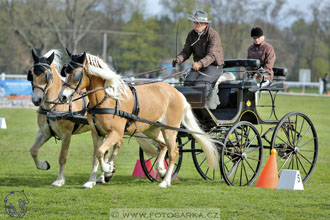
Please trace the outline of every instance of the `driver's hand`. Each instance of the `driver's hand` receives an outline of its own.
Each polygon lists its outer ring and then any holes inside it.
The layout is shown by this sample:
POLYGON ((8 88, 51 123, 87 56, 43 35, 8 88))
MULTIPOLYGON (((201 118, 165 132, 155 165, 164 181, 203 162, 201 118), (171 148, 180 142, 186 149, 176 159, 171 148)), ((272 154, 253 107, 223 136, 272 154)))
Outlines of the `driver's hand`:
POLYGON ((201 66, 198 62, 194 62, 192 66, 192 69, 196 71, 199 71, 201 67, 201 66))
POLYGON ((179 59, 177 57, 173 59, 172 62, 172 67, 176 67, 179 63, 179 59))

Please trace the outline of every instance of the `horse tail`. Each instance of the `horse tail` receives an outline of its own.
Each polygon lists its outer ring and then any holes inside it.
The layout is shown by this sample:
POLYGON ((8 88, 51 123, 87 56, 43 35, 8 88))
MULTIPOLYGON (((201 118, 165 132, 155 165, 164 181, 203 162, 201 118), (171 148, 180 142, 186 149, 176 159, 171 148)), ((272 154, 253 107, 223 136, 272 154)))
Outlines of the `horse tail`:
POLYGON ((187 129, 201 133, 205 135, 193 134, 192 135, 195 139, 201 146, 206 156, 208 163, 209 167, 213 169, 217 166, 218 162, 218 152, 217 148, 215 144, 216 141, 211 138, 210 135, 206 134, 200 127, 198 122, 192 111, 190 104, 187 101, 183 95, 182 95, 184 99, 184 114, 183 118, 182 123, 186 129, 187 129))

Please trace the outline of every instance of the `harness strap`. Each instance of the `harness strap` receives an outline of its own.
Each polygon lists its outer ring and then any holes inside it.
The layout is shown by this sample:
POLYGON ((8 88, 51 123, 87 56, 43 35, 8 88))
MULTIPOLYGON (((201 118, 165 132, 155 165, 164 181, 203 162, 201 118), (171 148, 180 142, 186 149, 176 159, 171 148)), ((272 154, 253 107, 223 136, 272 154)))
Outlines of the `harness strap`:
MULTIPOLYGON (((97 127, 96 125, 96 121, 95 114, 92 113, 92 118, 94 126, 98 135, 98 136, 103 137, 106 135, 102 135, 100 131, 97 127)), ((106 94, 102 100, 101 102, 100 102, 90 109, 91 110, 95 109, 102 105, 109 96, 107 93, 106 94)), ((117 108, 118 104, 118 100, 116 100, 116 107, 115 111, 117 108)), ((87 111, 89 111, 88 109, 87 111)))
MULTIPOLYGON (((82 100, 82 110, 78 111, 79 112, 74 112, 73 114, 75 113, 79 115, 84 116, 86 112, 86 101, 84 97, 82 100)), ((77 131, 81 124, 79 123, 75 123, 74 126, 72 133, 73 134, 77 131)))
POLYGON ((87 112, 91 114, 110 114, 115 115, 129 119, 153 125, 159 127, 161 127, 182 132, 186 133, 202 135, 204 135, 206 134, 194 131, 192 131, 187 129, 179 128, 171 126, 158 122, 151 121, 149 120, 143 119, 135 115, 121 110, 117 110, 112 108, 95 108, 91 109, 88 109, 87 112))
POLYGON ((94 126, 98 135, 98 136, 103 137, 104 137, 104 134, 103 136, 98 128, 97 129, 96 123, 95 114, 92 114, 92 118, 94 126))
MULTIPOLYGON (((47 118, 47 122, 51 135, 51 136, 55 138, 55 142, 57 140, 61 140, 60 139, 55 133, 50 124, 50 122, 48 118, 46 117, 47 118)), ((48 113, 52 111, 50 110, 48 110, 41 107, 38 107, 40 108, 36 111, 40 114, 42 114, 47 116, 48 113)))
MULTIPOLYGON (((133 107, 132 114, 138 116, 139 112, 140 112, 140 108, 138 99, 136 90, 134 86, 129 83, 128 85, 133 95, 134 99, 134 103, 133 107)), ((135 125, 135 129, 133 133, 134 135, 137 129, 137 125, 135 120, 128 120, 125 126, 125 132, 127 132, 129 127, 132 123, 133 121, 135 125)))
POLYGON ((60 139, 55 133, 50 124, 50 122, 48 118, 47 119, 47 123, 50 130, 51 135, 56 139, 54 140, 60 140, 60 139))

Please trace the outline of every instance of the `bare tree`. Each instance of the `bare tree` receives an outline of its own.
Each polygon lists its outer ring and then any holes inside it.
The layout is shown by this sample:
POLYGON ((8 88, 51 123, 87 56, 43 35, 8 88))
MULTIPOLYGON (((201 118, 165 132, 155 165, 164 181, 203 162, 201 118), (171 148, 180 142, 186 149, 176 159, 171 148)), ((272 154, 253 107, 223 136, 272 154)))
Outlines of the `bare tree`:
POLYGON ((327 58, 329 65, 329 70, 327 71, 330 71, 330 15, 329 17, 330 11, 330 2, 325 3, 327 4, 323 4, 320 10, 318 22, 319 22, 319 31, 320 37, 326 44, 328 48, 328 58, 327 58))
POLYGON ((35 48, 39 52, 43 51, 48 45, 50 34, 47 29, 48 27, 43 18, 47 15, 47 5, 45 1, 39 1, 35 0, 27 1, 17 1, 5 0, 1 2, 1 8, 2 14, 1 18, 4 22, 8 23, 11 29, 26 47, 31 48, 35 48))
POLYGON ((55 31, 58 40, 63 48, 69 47, 73 53, 76 53, 78 48, 78 44, 91 28, 94 23, 100 18, 100 14, 96 10, 101 0, 62 0, 60 1, 53 2, 54 5, 50 5, 49 9, 48 18, 51 24, 55 31), (57 9, 54 14, 53 10, 55 7, 57 9), (62 19, 64 15, 65 19, 62 19), (63 6, 65 8, 62 10, 63 6))

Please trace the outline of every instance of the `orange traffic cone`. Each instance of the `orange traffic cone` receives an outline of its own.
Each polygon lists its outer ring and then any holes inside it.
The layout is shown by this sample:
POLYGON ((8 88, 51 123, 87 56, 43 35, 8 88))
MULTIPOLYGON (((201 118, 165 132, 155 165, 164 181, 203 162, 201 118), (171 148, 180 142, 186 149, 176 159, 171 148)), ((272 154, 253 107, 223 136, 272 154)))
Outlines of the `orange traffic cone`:
POLYGON ((278 178, 277 162, 276 159, 276 151, 277 150, 273 149, 271 150, 271 154, 256 184, 256 187, 261 187, 265 188, 276 189, 278 184, 279 179, 278 178))

